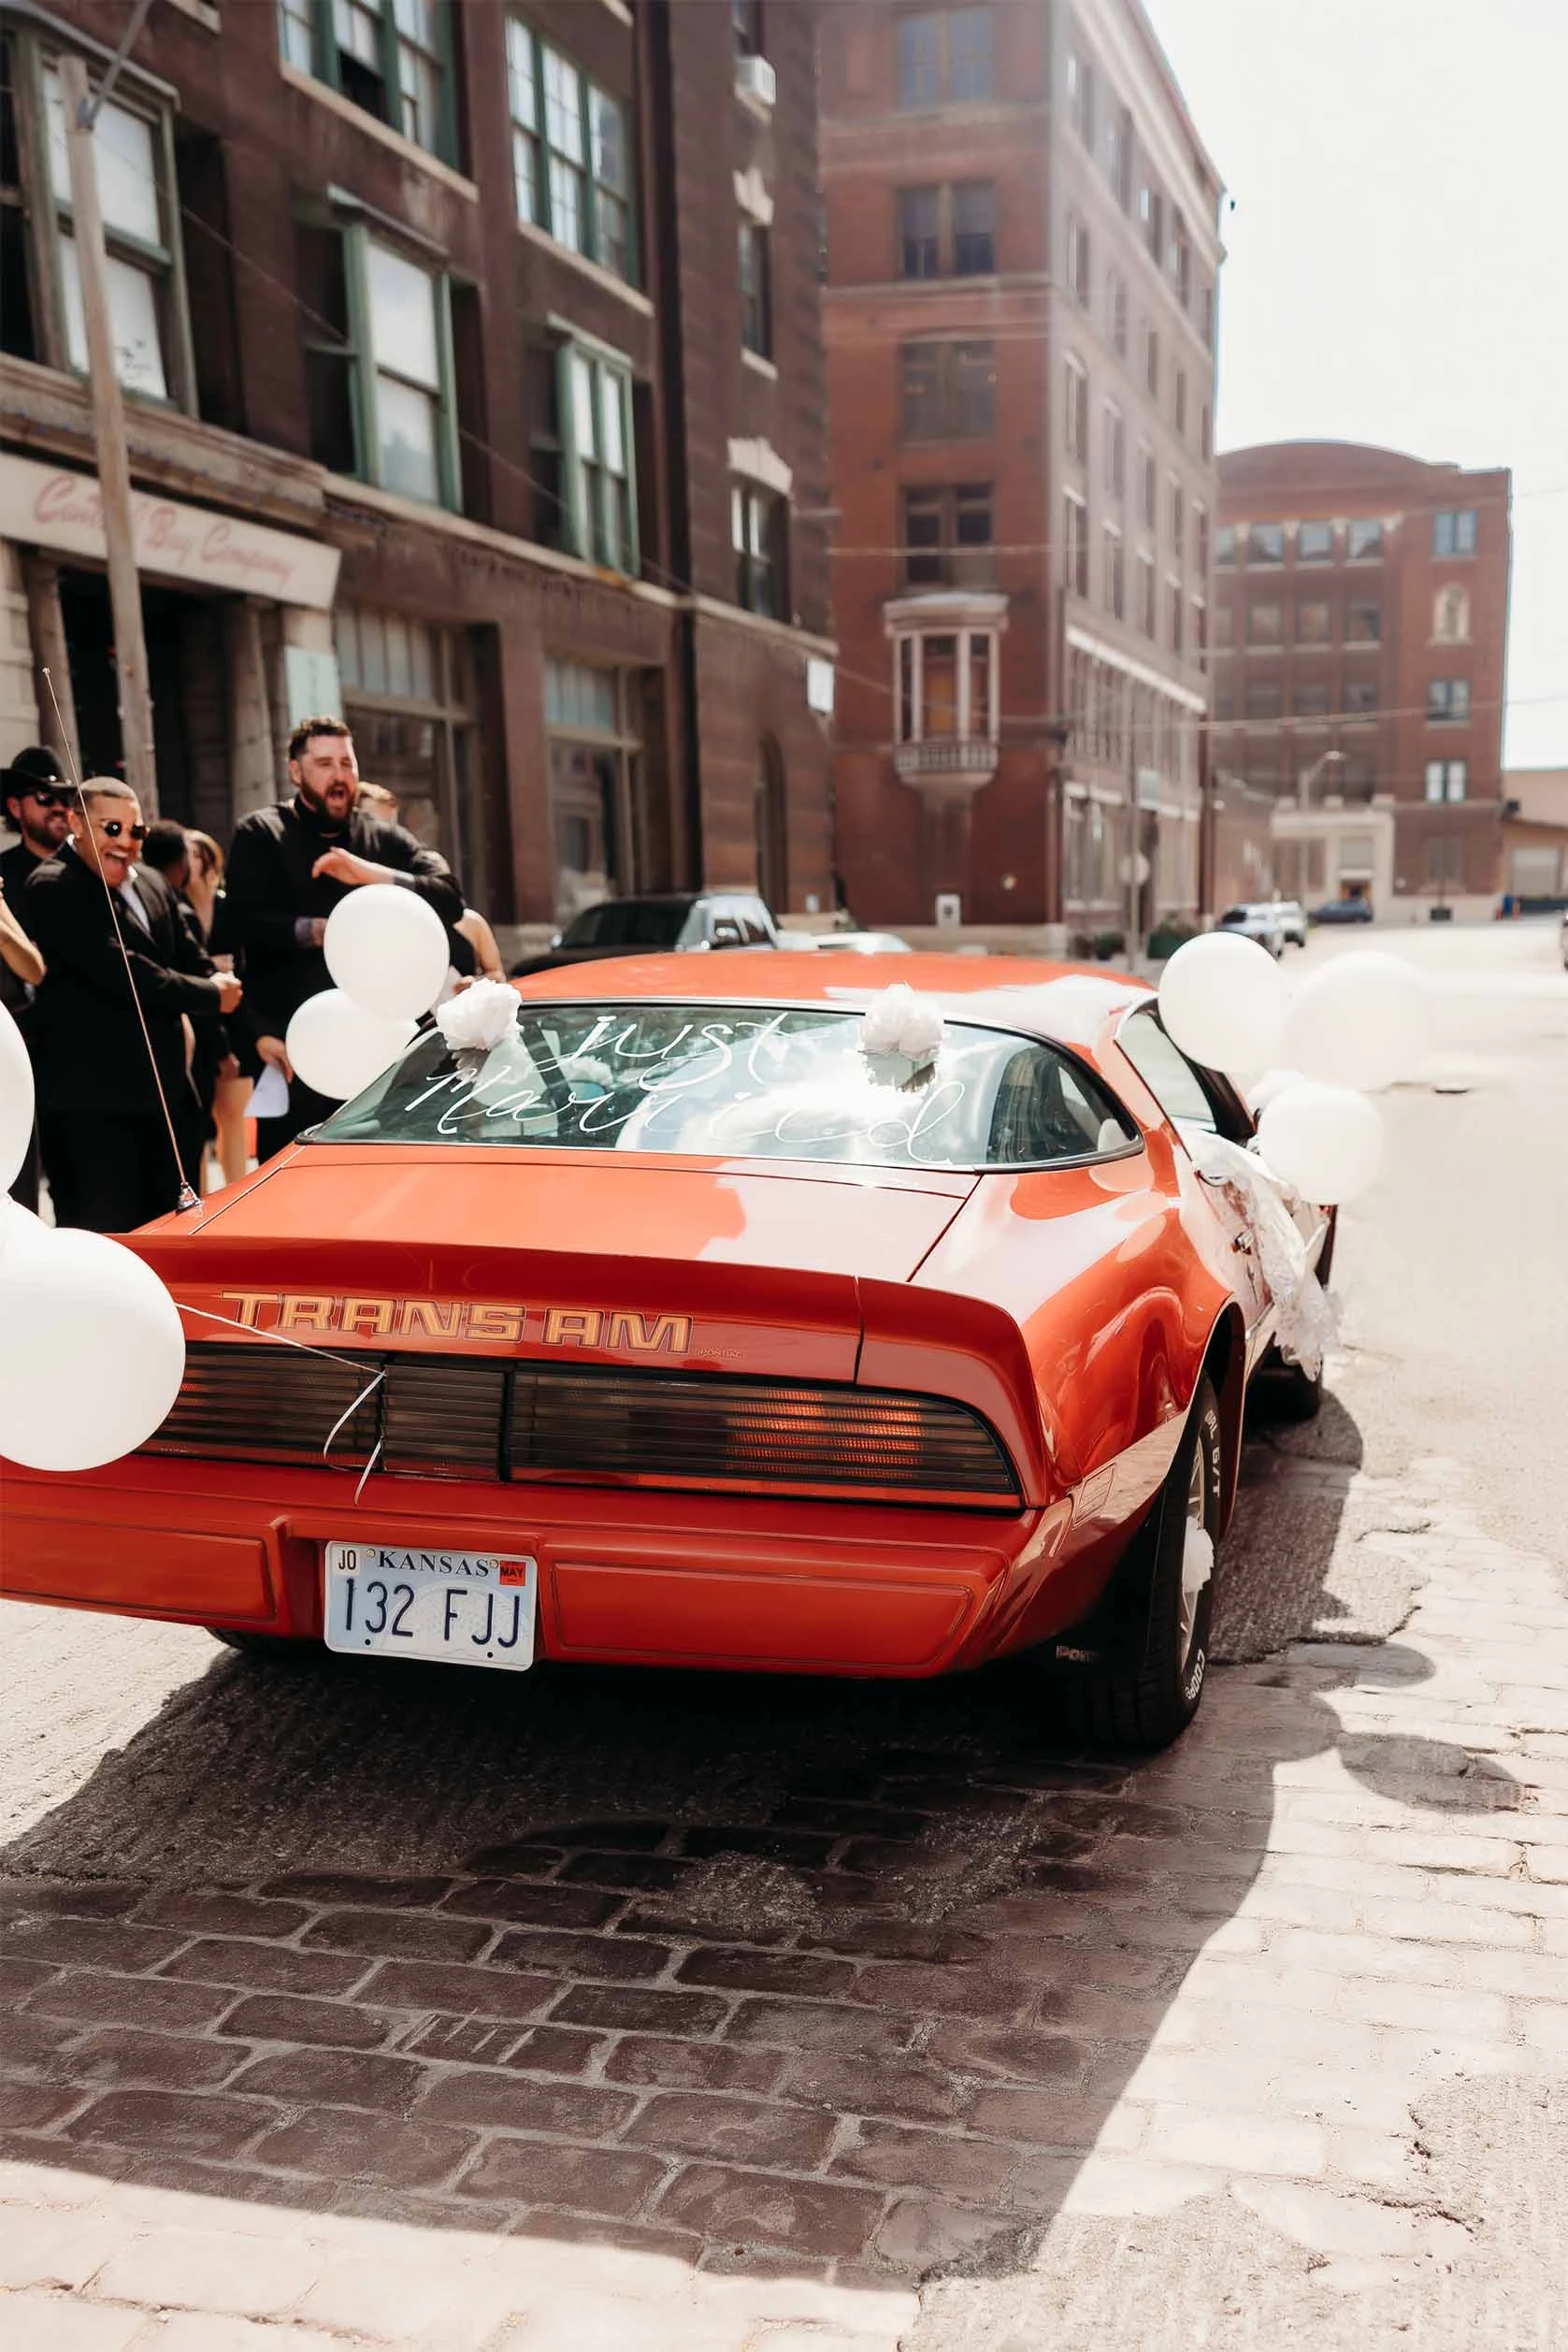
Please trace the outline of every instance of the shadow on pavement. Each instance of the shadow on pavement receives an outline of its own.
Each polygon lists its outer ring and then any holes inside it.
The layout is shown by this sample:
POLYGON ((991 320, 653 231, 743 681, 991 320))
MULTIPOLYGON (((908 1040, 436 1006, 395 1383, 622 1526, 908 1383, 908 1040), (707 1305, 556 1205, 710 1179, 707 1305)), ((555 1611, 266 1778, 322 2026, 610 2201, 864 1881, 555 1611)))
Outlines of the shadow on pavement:
MULTIPOLYGON (((826 2271, 849 2283, 1027 2263, 1156 2035, 1195 1955, 1235 1918, 1269 1841, 1277 1766, 1333 1750, 1359 1780, 1425 1803, 1434 1769, 1456 1804, 1510 1807, 1516 1785, 1495 1768, 1435 1742, 1342 1737, 1325 1690, 1429 1674, 1418 1652, 1383 1641, 1369 1650, 1319 1642, 1282 1662, 1219 1668, 1201 1717, 1178 1748, 1152 1760, 1082 1754, 1053 1740, 1048 1689, 1019 1666, 940 1684, 884 1684, 540 1668, 525 1679, 305 1657, 295 1667, 221 1659, 7 1854, 3 2115, 10 2155, 311 2210, 675 2250, 712 2268, 826 2271)), ((1334 1404, 1312 1429, 1260 1429, 1247 1451, 1248 1508, 1222 1553, 1221 1654, 1256 1658, 1317 1626, 1359 1437, 1334 1404), (1303 1454, 1312 1475, 1280 1483, 1278 1462, 1303 1454)))

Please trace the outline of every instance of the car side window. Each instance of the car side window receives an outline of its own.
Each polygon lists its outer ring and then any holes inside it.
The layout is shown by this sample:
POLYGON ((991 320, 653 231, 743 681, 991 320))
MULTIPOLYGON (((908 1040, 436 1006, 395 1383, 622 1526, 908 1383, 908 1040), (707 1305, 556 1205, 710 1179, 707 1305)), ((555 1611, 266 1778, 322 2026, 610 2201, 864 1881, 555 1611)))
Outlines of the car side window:
POLYGON ((1138 1011, 1125 1021, 1115 1042, 1148 1088, 1167 1118, 1176 1123, 1202 1128, 1211 1133, 1219 1133, 1219 1125, 1213 1106, 1194 1067, 1187 1061, 1149 1012, 1138 1011))

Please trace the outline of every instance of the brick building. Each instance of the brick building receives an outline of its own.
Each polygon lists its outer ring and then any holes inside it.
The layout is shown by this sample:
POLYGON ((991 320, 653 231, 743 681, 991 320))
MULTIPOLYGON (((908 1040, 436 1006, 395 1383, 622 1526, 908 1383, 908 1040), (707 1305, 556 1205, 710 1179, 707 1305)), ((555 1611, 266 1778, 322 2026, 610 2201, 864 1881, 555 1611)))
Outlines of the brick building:
MULTIPOLYGON (((290 717, 340 703, 354 723, 364 773, 399 791, 409 818, 454 856, 476 902, 521 935, 602 894, 696 881, 759 883, 781 908, 824 900, 830 887, 826 448, 816 253, 813 8, 682 7, 668 0, 162 0, 138 36, 97 134, 114 320, 126 391, 163 808, 223 834, 239 813, 276 795, 290 717)), ((112 770, 121 753, 56 61, 74 49, 99 73, 128 13, 96 0, 5 6, 0 200, 0 590, 9 621, 0 662, 0 756, 52 728, 36 673, 50 662, 85 765, 112 770)))
POLYGON ((1491 913, 1503 882, 1503 706, 1510 558, 1510 476, 1506 470, 1469 471, 1359 444, 1297 442, 1229 452, 1220 459, 1220 525, 1216 546, 1213 770, 1219 797, 1231 778, 1274 798, 1274 886, 1305 901, 1369 896, 1380 916, 1419 921, 1436 906, 1460 914, 1491 913))
POLYGON ((1200 766, 1215 476, 1211 437, 1220 186, 1138 0, 1008 0, 1006 5, 907 8, 885 0, 839 0, 820 20, 822 146, 827 242, 827 326, 836 509, 835 616, 841 651, 835 772, 837 862, 861 919, 919 927, 940 916, 993 944, 1052 946, 1199 903, 1200 766))

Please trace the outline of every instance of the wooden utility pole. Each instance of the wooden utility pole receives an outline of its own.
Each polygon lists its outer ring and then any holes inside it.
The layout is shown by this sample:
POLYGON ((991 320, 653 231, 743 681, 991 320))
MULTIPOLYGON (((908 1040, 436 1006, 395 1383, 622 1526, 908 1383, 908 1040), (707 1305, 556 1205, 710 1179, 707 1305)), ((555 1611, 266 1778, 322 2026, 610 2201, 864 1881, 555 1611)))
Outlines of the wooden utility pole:
POLYGON ((131 483, 122 389, 117 370, 108 294, 107 263, 86 67, 81 59, 66 54, 58 67, 66 135, 75 241, 81 292, 113 626, 124 773, 149 816, 157 813, 157 794, 152 713, 135 546, 131 483))

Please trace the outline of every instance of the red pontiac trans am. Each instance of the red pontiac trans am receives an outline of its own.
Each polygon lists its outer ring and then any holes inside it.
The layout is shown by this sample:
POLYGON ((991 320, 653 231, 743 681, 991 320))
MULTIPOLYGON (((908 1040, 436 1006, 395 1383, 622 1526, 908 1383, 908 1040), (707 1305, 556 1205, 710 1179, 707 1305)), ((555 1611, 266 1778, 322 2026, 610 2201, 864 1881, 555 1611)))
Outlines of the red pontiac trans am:
POLYGON ((1270 1349, 1273 1319, 1244 1194, 1201 1178, 1181 1134, 1194 1124, 1244 1141, 1252 1122, 1239 1097, 1169 1043, 1147 988, 1098 968, 823 954, 813 959, 651 957, 536 975, 519 985, 516 1024, 500 1044, 454 1053, 432 1028, 369 1089, 248 1179, 133 1238, 184 1310, 189 1368, 175 1409, 140 1452, 82 1476, 6 1469, 2 1585, 13 1596, 196 1623, 240 1647, 324 1641, 335 1650, 517 1669, 534 1658, 924 1677, 1028 1651, 1055 1671, 1045 1711, 1090 1736, 1158 1745, 1188 1722, 1202 1693, 1213 1592, 1208 1564, 1233 1506, 1245 1386, 1270 1349), (862 1049, 860 1015, 895 977, 934 1001, 946 1027, 929 1072, 862 1049))

